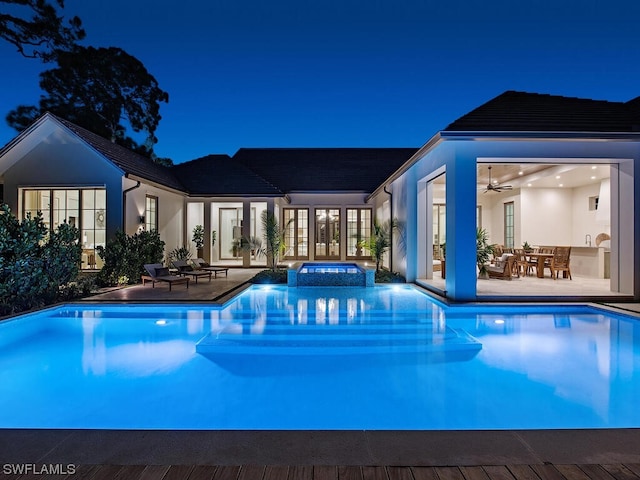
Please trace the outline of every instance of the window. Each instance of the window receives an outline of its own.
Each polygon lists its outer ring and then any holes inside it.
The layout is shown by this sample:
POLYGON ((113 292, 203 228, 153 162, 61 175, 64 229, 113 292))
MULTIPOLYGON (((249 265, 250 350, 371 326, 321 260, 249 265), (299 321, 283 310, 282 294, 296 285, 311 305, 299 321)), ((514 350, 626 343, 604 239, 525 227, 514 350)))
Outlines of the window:
POLYGON ((219 234, 218 238, 219 252, 219 258, 223 260, 226 259, 237 259, 242 257, 242 233, 243 211, 243 207, 227 207, 219 209, 219 234))
POLYGON ((79 229, 82 248, 82 263, 81 268, 86 269, 101 268, 102 263, 96 253, 96 246, 106 246, 106 189, 24 189, 23 194, 22 218, 35 217, 39 211, 42 215, 44 223, 48 228, 54 230, 65 221, 79 229))
POLYGON ((444 244, 446 241, 446 206, 443 204, 439 204, 433 203, 433 245, 438 246, 444 244))
POLYGON ((349 208, 347 211, 347 257, 370 257, 370 251, 365 247, 371 235, 372 223, 372 213, 371 209, 365 209, 349 208))
POLYGON ((315 227, 315 256, 318 258, 340 258, 340 233, 339 229, 340 221, 340 209, 315 209, 316 218, 315 227))
POLYGON ((504 204, 504 246, 507 248, 514 248, 514 202, 508 202, 504 204))
POLYGON ((158 197, 148 195, 146 196, 145 219, 145 229, 150 232, 153 231, 158 231, 158 197))
POLYGON ((286 250, 283 258, 296 259, 309 259, 308 246, 309 224, 309 213, 308 209, 301 209, 285 208, 283 210, 285 230, 285 238, 284 236, 286 250))

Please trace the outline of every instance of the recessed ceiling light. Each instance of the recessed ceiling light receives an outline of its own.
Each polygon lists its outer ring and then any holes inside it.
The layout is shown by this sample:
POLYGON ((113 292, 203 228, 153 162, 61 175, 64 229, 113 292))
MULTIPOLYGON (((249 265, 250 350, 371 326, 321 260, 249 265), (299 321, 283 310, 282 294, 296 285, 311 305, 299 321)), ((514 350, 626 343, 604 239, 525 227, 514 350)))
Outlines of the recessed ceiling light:
POLYGON ((562 177, 559 175, 558 175, 554 178, 559 179, 562 177))
POLYGON ((596 166, 592 166, 591 169, 594 170, 598 167, 596 166))
POLYGON ((493 180, 493 184, 497 184, 499 182, 497 180, 493 180))
POLYGON ((594 179, 596 179, 596 176, 591 176, 592 181, 594 179))
POLYGON ((519 171, 518 173, 519 175, 523 175, 523 171, 519 171))
POLYGON ((530 187, 533 185, 530 183, 528 183, 527 186, 530 187))
POLYGON ((559 187, 563 187, 563 184, 559 184, 559 187))

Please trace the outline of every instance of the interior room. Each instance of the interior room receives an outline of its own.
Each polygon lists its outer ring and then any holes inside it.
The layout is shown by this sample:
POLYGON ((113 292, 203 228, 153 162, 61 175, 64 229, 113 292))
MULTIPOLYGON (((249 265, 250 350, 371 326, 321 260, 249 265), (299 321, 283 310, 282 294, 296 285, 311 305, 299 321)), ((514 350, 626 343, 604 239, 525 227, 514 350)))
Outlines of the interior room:
MULTIPOLYGON (((616 166, 608 164, 572 163, 501 163, 479 159, 477 166, 476 218, 477 226, 485 231, 490 245, 497 247, 486 265, 494 266, 506 254, 532 254, 519 257, 509 276, 485 279, 479 278, 477 284, 477 295, 575 295, 582 296, 615 295, 611 288, 612 232, 612 206, 611 177, 616 174, 616 166), (556 281, 549 267, 550 257, 537 257, 538 252, 553 252, 557 246, 571 247, 569 254, 570 279, 567 271, 558 272, 556 281)), ((432 226, 427 239, 432 252, 432 272, 418 282, 444 291, 446 272, 446 173, 431 180, 432 198, 430 209, 432 226)))

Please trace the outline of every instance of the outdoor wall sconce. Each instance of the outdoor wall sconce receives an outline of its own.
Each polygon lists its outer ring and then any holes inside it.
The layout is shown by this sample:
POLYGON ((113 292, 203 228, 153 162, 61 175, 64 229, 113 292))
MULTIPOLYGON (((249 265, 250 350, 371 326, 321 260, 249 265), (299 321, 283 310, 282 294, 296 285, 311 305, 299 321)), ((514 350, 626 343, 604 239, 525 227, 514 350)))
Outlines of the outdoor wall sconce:
POLYGON ((139 218, 139 224, 143 225, 144 223, 145 225, 145 220, 146 220, 144 215, 140 215, 139 218))

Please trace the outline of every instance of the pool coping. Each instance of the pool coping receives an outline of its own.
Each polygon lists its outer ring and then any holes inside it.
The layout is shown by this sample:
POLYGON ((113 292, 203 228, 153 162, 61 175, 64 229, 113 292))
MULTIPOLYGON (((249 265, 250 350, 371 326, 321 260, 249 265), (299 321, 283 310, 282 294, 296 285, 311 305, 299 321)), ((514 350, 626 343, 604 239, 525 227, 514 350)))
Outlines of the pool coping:
POLYGON ((26 430, 0 429, 0 456, 3 463, 154 465, 178 464, 183 465, 351 465, 384 466, 448 466, 526 464, 585 464, 640 463, 640 429, 436 431, 374 431, 370 430, 338 431, 311 430, 307 431, 277 431, 271 430, 245 431, 71 430, 26 430))

